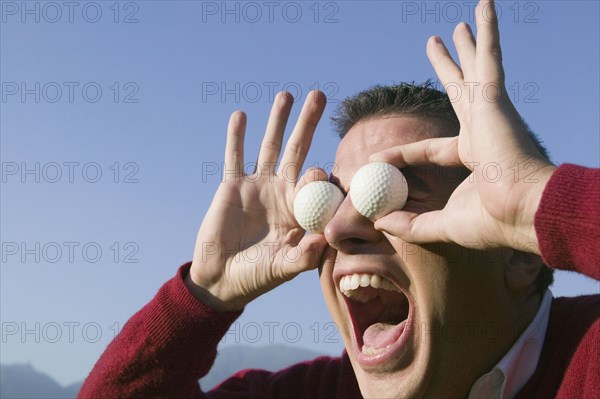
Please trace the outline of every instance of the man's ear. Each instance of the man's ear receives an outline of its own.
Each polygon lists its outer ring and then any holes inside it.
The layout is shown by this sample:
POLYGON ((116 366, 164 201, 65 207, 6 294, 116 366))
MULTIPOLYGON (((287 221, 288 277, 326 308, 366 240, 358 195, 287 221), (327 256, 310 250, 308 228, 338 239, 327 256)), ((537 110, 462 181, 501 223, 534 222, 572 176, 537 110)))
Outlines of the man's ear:
POLYGON ((507 263, 504 268, 504 279, 508 288, 512 290, 521 290, 534 285, 538 275, 543 265, 543 260, 539 255, 515 250, 512 250, 507 263))

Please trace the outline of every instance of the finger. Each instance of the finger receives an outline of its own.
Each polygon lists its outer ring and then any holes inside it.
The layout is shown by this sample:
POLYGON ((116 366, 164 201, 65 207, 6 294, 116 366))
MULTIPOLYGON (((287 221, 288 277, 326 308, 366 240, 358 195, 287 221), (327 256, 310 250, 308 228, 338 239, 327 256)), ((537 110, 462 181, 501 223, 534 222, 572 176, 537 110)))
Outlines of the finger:
POLYGON ((326 102, 326 97, 322 92, 315 90, 310 92, 304 104, 295 127, 286 145, 279 169, 278 175, 282 177, 287 181, 295 184, 307 154, 317 125, 323 113, 326 102))
POLYGON ((293 96, 287 92, 279 92, 276 98, 272 108, 264 137, 261 146, 257 163, 262 173, 275 174, 275 166, 280 155, 285 128, 293 105, 293 96))
POLYGON ((478 80, 483 83, 494 82, 503 83, 504 79, 500 41, 497 16, 494 1, 490 0, 481 0, 475 10, 476 16, 477 34, 476 57, 476 65, 478 80))
POLYGON ((283 262, 282 267, 287 279, 291 278, 302 272, 315 269, 320 265, 321 258, 328 245, 324 235, 320 234, 310 234, 304 236, 296 246, 288 245, 282 248, 283 256, 283 262))
POLYGON ((449 52, 439 36, 432 36, 427 43, 427 55, 437 75, 448 92, 448 86, 457 86, 461 88, 463 84, 463 74, 461 70, 452 58, 449 52))
POLYGON ((443 242, 445 241, 440 231, 438 218, 441 211, 435 211, 419 214, 403 211, 395 211, 377 220, 374 224, 375 229, 410 243, 422 243, 443 242))
POLYGON ((459 117, 464 114, 462 107, 465 102, 463 94, 464 88, 464 78, 463 73, 451 56, 441 39, 437 36, 432 36, 427 43, 427 55, 437 75, 442 83, 456 113, 459 117))
POLYGON ((306 185, 312 182, 319 181, 328 181, 329 177, 326 171, 320 168, 316 167, 310 167, 300 179, 297 184, 295 189, 295 193, 297 193, 306 185))
POLYGON ((424 165, 433 164, 446 167, 453 167, 462 165, 458 152, 458 137, 445 137, 428 139, 390 148, 373 154, 369 157, 369 162, 386 162, 394 165, 400 168, 412 165, 424 165))
POLYGON ((243 155, 244 149, 244 138, 246 126, 246 114, 240 111, 236 111, 231 115, 228 126, 225 154, 224 173, 224 180, 236 179, 236 180, 243 176, 244 172, 244 159, 243 155))
POLYGON ((474 36, 469 25, 465 23, 459 23, 455 29, 453 39, 459 57, 460 65, 463 74, 464 82, 476 82, 475 67, 475 63, 476 45, 474 36))

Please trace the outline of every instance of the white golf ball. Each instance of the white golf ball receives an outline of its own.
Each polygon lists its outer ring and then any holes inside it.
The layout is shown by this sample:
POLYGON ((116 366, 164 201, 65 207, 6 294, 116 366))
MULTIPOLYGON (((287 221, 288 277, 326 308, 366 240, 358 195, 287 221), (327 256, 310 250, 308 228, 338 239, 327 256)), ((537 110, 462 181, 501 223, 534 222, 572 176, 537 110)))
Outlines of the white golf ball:
POLYGON ((379 162, 375 162, 366 164, 357 171, 352 179, 349 193, 353 205, 360 214, 372 220, 382 217, 395 210, 400 209, 405 205, 407 199, 408 187, 404 176, 397 167, 387 163, 379 162))
POLYGON ((309 183, 298 192, 294 201, 294 212, 296 219, 302 228, 312 233, 323 233, 326 225, 332 218, 344 199, 344 195, 338 187, 331 183, 326 181, 318 181, 309 183))

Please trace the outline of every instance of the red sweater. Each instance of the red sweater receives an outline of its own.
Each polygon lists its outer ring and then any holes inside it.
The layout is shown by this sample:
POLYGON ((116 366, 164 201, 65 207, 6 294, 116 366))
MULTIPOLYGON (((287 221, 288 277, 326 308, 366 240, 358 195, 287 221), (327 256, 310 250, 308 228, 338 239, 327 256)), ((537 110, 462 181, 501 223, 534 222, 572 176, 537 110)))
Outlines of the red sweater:
MULTIPOLYGON (((295 365, 281 371, 247 370, 237 373, 209 392, 201 392, 197 380, 207 374, 215 358, 217 345, 231 324, 241 313, 218 313, 196 299, 185 288, 184 279, 190 267, 189 263, 182 266, 174 278, 161 287, 154 299, 131 318, 98 361, 79 392, 79 398, 152 398, 231 398, 250 397, 273 398, 360 398, 360 393, 347 353, 340 358, 322 357, 295 365)), ((553 299, 544 345, 536 371, 516 398, 600 398, 600 295, 553 299)), ((546 187, 534 222, 544 260, 550 266, 559 269, 574 270, 600 280, 600 169, 589 169, 573 165, 562 165, 554 174, 546 187)))

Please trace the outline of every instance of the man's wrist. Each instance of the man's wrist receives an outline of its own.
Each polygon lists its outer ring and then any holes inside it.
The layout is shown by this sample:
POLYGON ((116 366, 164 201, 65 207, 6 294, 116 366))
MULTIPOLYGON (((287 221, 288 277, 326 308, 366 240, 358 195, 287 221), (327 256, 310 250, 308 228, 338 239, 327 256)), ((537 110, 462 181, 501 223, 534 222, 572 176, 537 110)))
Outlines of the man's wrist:
POLYGON ((532 187, 528 190, 524 198, 524 205, 521 216, 519 219, 520 223, 517 227, 517 237, 515 237, 516 248, 528 252, 533 252, 541 256, 538 239, 534 224, 535 216, 541 202, 542 197, 547 184, 557 167, 551 164, 547 164, 538 171, 535 176, 536 181, 531 183, 525 182, 521 184, 531 184, 532 187))
POLYGON ((194 281, 192 277, 191 270, 185 277, 184 282, 188 290, 196 299, 218 312, 234 312, 243 310, 244 306, 241 306, 226 302, 211 293, 210 291, 194 281))

